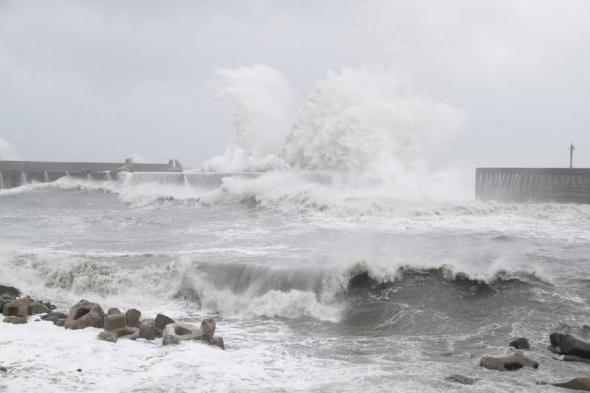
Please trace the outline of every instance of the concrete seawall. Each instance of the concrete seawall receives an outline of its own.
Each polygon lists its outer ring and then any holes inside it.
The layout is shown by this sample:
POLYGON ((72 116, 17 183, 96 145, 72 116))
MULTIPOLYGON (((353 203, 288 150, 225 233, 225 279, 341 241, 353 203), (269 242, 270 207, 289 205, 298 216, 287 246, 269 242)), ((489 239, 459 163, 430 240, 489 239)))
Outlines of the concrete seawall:
POLYGON ((480 200, 491 200, 507 202, 548 202, 571 203, 590 203, 590 168, 476 168, 476 198, 480 200))
POLYGON ((27 161, 0 161, 0 189, 17 187, 29 183, 36 183, 51 182, 66 176, 89 178, 100 180, 110 179, 113 175, 120 171, 145 172, 178 172, 182 171, 182 167, 176 160, 172 160, 167 164, 139 163, 134 163, 129 159, 124 163, 69 162, 49 162, 27 161))

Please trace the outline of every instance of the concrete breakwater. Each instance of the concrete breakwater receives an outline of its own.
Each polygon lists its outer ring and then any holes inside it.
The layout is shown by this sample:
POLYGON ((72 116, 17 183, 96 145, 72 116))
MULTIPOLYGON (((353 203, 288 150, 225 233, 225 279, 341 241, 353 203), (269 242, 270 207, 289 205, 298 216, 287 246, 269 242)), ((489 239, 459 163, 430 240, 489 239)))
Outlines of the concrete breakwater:
POLYGON ((590 168, 476 168, 476 198, 480 200, 491 200, 507 202, 547 202, 570 203, 590 203, 590 168))
POLYGON ((123 163, 70 162, 49 162, 27 161, 0 161, 0 189, 12 188, 31 183, 45 183, 54 181, 65 176, 103 180, 113 179, 117 173, 121 172, 146 173, 150 172, 169 173, 182 173, 182 167, 177 160, 170 160, 167 164, 149 163, 135 163, 129 158, 123 163))

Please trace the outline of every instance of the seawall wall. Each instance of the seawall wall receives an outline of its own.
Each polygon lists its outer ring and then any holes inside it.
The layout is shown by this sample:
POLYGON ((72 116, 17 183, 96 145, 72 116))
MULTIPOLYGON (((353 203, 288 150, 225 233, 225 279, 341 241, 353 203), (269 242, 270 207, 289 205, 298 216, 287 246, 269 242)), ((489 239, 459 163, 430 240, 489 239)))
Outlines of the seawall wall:
POLYGON ((108 179, 114 174, 122 170, 136 172, 178 172, 183 170, 178 161, 172 160, 167 164, 141 163, 135 163, 128 160, 124 163, 71 162, 51 162, 29 161, 0 161, 0 189, 17 187, 29 183, 41 183, 54 181, 65 176, 84 177, 102 180, 108 179))
POLYGON ((548 202, 571 203, 590 203, 590 168, 476 168, 476 198, 483 201, 492 200, 506 202, 548 202))

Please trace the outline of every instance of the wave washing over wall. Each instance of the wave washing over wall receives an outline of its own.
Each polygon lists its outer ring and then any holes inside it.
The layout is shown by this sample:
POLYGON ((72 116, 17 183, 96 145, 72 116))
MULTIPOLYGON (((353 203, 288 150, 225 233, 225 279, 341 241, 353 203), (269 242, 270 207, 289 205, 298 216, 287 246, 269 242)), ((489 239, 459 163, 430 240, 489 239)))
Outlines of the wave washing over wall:
POLYGON ((447 168, 446 149, 462 131, 465 115, 462 111, 444 103, 438 103, 423 97, 403 93, 396 76, 389 72, 360 69, 344 69, 339 72, 329 72, 326 78, 318 83, 294 115, 285 80, 278 71, 268 67, 254 66, 220 71, 220 81, 213 84, 233 116, 236 127, 237 145, 229 148, 225 153, 206 162, 200 167, 200 171, 250 171, 311 172, 328 174, 341 188, 349 187, 366 190, 376 195, 401 199, 435 199, 464 196, 466 187, 461 185, 461 172, 447 168), (272 101, 273 105, 258 104, 272 101))

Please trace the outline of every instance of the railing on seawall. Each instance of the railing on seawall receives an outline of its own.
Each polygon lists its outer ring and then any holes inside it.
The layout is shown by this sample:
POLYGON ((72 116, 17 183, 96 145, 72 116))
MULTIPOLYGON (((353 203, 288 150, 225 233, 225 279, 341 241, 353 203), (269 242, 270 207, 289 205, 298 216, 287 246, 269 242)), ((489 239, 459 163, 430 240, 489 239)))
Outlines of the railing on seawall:
POLYGON ((492 200, 504 202, 547 202, 570 203, 590 203, 590 168, 476 168, 476 198, 485 201, 492 200))

